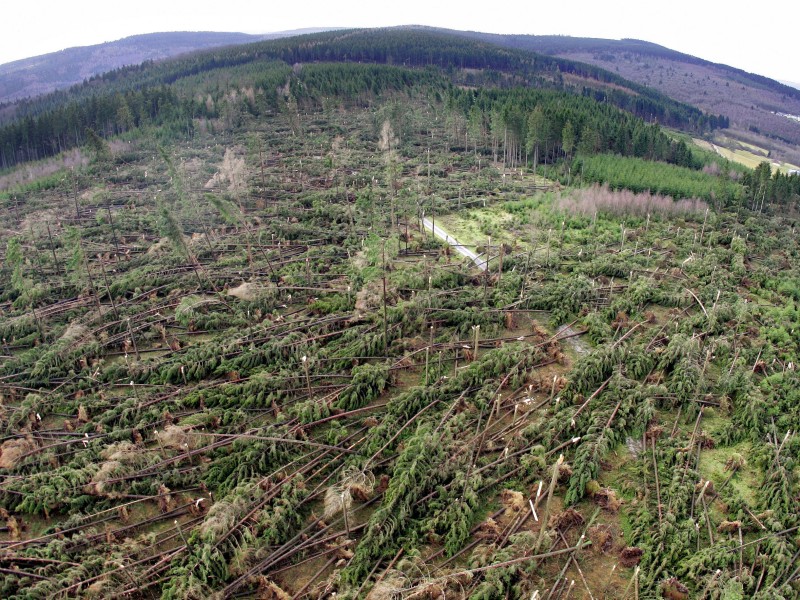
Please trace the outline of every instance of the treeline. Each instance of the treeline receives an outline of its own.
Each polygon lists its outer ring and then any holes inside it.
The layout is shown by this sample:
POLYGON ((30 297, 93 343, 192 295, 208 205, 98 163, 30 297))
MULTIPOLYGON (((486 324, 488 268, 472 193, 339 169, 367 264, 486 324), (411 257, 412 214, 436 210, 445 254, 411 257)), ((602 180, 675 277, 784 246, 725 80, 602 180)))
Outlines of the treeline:
POLYGON ((299 102, 307 101, 316 102, 322 97, 334 97, 348 101, 367 102, 387 92, 405 90, 410 90, 415 87, 433 88, 443 91, 448 88, 448 80, 436 69, 414 70, 390 66, 343 63, 303 65, 290 80, 290 93, 299 102))
POLYGON ((8 168, 20 163, 49 157, 85 143, 87 130, 93 130, 107 136, 121 133, 148 124, 162 125, 175 120, 187 111, 185 104, 168 85, 139 90, 93 97, 81 102, 72 102, 45 112, 35 117, 30 116, 0 128, 0 168, 8 168))
MULTIPOLYGON (((520 80, 492 77, 492 85, 533 85, 572 90, 572 86, 564 82, 562 75, 569 74, 630 90, 629 92, 611 86, 594 92, 601 95, 596 99, 611 103, 644 118, 655 119, 669 126, 700 130, 724 126, 719 117, 706 115, 695 107, 678 102, 648 87, 626 80, 620 76, 595 66, 564 59, 505 48, 427 29, 399 29, 361 30, 346 32, 330 32, 281 40, 276 40, 252 45, 262 56, 284 61, 289 64, 315 62, 366 62, 417 67, 438 67, 445 70, 456 83, 461 83, 457 70, 466 69, 515 74, 520 80)), ((573 90, 579 93, 588 93, 588 88, 573 90)), ((236 53, 235 58, 240 59, 242 54, 236 53)))
POLYGON ((592 97, 599 102, 607 102, 648 121, 655 122, 667 126, 698 131, 705 131, 730 127, 730 119, 723 115, 711 115, 675 102, 667 102, 662 99, 655 99, 642 95, 632 95, 617 89, 607 89, 601 90, 584 87, 583 94, 592 97))
POLYGON ((510 90, 465 90, 454 88, 449 97, 449 106, 463 116, 467 138, 472 137, 474 143, 485 147, 489 144, 496 161, 501 151, 504 163, 512 167, 523 164, 550 162, 579 153, 587 155, 610 152, 624 156, 634 156, 649 160, 662 161, 685 167, 697 169, 703 167, 684 142, 674 140, 663 133, 657 124, 647 124, 641 119, 606 103, 599 102, 590 97, 569 95, 547 90, 516 89, 510 90))
POLYGON ((489 89, 469 90, 452 87, 447 98, 453 136, 465 148, 491 156, 508 167, 533 166, 564 161, 563 178, 565 184, 578 178, 586 182, 609 184, 612 188, 669 195, 675 198, 699 198, 717 206, 745 206, 760 211, 768 207, 796 205, 800 199, 800 176, 773 172, 767 161, 753 171, 738 168, 692 151, 685 141, 667 136, 660 127, 590 96, 574 96, 554 91, 517 88, 510 90, 489 89))
MULTIPOLYGON (((484 86, 547 86, 576 92, 616 106, 644 119, 695 130, 725 125, 715 117, 709 117, 693 107, 673 101, 659 93, 589 65, 499 47, 432 30, 398 29, 336 31, 201 52, 164 63, 147 63, 110 72, 64 92, 57 92, 16 106, 17 119, 0 128, 0 167, 5 168, 26 161, 44 158, 83 143, 87 127, 106 137, 149 123, 167 125, 191 135, 193 117, 213 114, 194 98, 199 91, 186 84, 232 71, 239 73, 222 86, 241 85, 262 90, 262 101, 275 106, 275 64, 282 73, 292 65, 304 64, 291 92, 300 98, 318 93, 351 97, 359 94, 376 95, 388 90, 429 83, 441 87, 436 74, 458 84, 477 77, 484 86), (633 91, 580 88, 564 83, 562 72, 628 88, 633 91), (347 64, 362 63, 395 67, 391 70, 339 67, 339 71, 329 63, 347 64), (174 86, 179 86, 185 93, 177 94, 174 86), (344 74, 355 77, 348 81, 344 74)), ((260 109, 252 103, 246 108, 255 113, 260 109)))
POLYGON ((382 29, 378 30, 353 30, 318 33, 198 52, 172 60, 156 63, 148 61, 139 65, 125 67, 91 78, 79 86, 16 104, 17 117, 35 116, 66 102, 107 93, 171 84, 183 79, 211 71, 255 63, 280 61, 291 66, 300 63, 370 63, 412 67, 437 67, 444 70, 461 69, 483 69, 528 74, 534 69, 536 57, 530 53, 504 49, 452 35, 437 34, 430 31, 406 29, 382 29))
MULTIPOLYGON (((600 90, 601 99, 644 118, 658 119, 662 124, 700 130, 722 125, 717 117, 710 118, 695 107, 678 102, 654 90, 627 80, 615 74, 598 67, 565 59, 504 48, 429 29, 398 29, 361 30, 346 32, 330 32, 262 43, 253 45, 271 59, 283 60, 289 64, 315 62, 366 62, 417 67, 439 67, 455 78, 461 76, 454 70, 473 69, 513 74, 522 79, 506 81, 507 86, 521 84, 554 87, 558 89, 572 89, 560 75, 569 74, 624 88, 631 92, 613 88, 600 90)), ((504 79, 495 78, 495 84, 502 87, 504 79)))
POLYGON ((0 168, 7 168, 23 162, 42 159, 86 143, 89 129, 105 138, 151 124, 168 129, 163 135, 192 135, 198 119, 224 119, 229 125, 237 123, 243 114, 258 116, 268 110, 277 110, 289 100, 309 102, 332 96, 344 101, 369 102, 384 93, 409 89, 415 86, 427 86, 442 90, 447 88, 447 80, 436 70, 413 70, 381 65, 343 64, 313 64, 294 71, 284 62, 268 62, 214 70, 185 78, 175 84, 89 97, 15 122, 0 129, 0 168))
POLYGON ((697 108, 677 101, 649 87, 627 80, 616 74, 596 66, 561 58, 547 56, 543 58, 551 62, 553 68, 561 74, 570 74, 586 79, 608 84, 601 89, 584 87, 582 92, 586 95, 593 94, 597 100, 610 103, 647 120, 655 121, 668 126, 699 131, 729 126, 727 118, 721 115, 707 115, 697 108))
POLYGON ((800 174, 785 174, 776 170, 773 174, 770 162, 764 161, 757 166, 753 171, 747 171, 742 178, 742 183, 747 190, 747 199, 751 209, 761 211, 767 206, 776 205, 783 207, 791 205, 796 206, 800 200, 800 174))

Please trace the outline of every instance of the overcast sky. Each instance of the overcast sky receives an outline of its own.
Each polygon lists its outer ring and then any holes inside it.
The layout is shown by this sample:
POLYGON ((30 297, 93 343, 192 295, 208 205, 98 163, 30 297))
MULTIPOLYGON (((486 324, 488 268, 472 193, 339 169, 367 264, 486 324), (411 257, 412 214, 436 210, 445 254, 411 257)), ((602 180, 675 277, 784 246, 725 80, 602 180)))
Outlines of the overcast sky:
POLYGON ((232 31, 262 33, 312 27, 369 27, 416 24, 498 33, 557 34, 618 39, 626 37, 647 40, 706 59, 782 80, 800 82, 800 47, 798 21, 800 10, 796 1, 782 0, 760 3, 738 3, 716 0, 672 0, 655 3, 639 0, 568 0, 560 2, 542 2, 535 0, 511 0, 475 3, 447 0, 406 0, 374 4, 364 0, 261 0, 141 0, 115 5, 108 0, 7 0, 0 12, 0 64, 69 47, 95 44, 137 34, 164 31, 232 31))

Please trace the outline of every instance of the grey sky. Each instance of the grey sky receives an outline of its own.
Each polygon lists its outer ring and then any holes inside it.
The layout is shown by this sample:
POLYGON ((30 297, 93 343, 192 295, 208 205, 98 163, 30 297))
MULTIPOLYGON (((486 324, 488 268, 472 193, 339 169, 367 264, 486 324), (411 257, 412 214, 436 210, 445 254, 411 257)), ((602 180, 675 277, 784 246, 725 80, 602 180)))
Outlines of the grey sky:
POLYGON ((778 79, 800 82, 800 44, 797 32, 797 4, 788 0, 777 0, 764 4, 695 0, 677 0, 655 3, 639 0, 568 0, 564 2, 540 2, 536 0, 470 3, 462 1, 410 0, 387 3, 370 3, 363 0, 304 0, 300 2, 237 0, 143 0, 117 5, 106 0, 10 0, 0 13, 0 64, 73 46, 95 44, 137 34, 161 31, 235 31, 261 33, 311 27, 368 27, 416 24, 498 33, 557 34, 618 39, 625 37, 643 39, 707 59, 778 79))

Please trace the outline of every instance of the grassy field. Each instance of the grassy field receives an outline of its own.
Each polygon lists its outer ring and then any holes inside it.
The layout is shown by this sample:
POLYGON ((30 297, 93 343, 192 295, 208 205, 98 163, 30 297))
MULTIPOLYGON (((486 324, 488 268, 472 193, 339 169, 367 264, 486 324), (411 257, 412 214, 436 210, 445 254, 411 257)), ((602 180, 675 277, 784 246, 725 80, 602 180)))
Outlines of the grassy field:
POLYGON ((478 247, 484 247, 491 238, 493 244, 498 243, 514 244, 517 240, 512 227, 513 217, 496 205, 495 207, 466 209, 458 213, 453 213, 437 217, 436 223, 473 251, 478 247))
POLYGON ((779 170, 784 173, 800 169, 795 165, 785 162, 775 162, 769 158, 767 150, 751 144, 723 136, 715 135, 713 142, 698 138, 691 139, 701 149, 713 152, 727 159, 752 169, 756 167, 762 162, 767 161, 772 165, 773 170, 779 170))

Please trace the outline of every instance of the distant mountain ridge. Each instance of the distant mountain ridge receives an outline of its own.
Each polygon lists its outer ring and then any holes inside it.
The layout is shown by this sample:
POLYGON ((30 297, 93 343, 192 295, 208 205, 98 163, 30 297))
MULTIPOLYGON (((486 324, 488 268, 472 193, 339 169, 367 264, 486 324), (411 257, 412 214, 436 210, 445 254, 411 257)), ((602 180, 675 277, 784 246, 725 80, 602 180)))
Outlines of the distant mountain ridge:
POLYGON ((792 95, 800 99, 800 93, 795 89, 796 85, 775 80, 765 76, 753 73, 722 63, 717 63, 672 49, 649 41, 632 38, 624 38, 620 40, 597 38, 589 38, 555 35, 510 35, 478 33, 469 32, 472 37, 501 45, 552 55, 573 55, 590 53, 600 61, 611 62, 610 57, 602 54, 626 53, 665 58, 677 61, 710 67, 715 67, 743 81, 792 95))
POLYGON ((138 64, 148 60, 159 60, 195 50, 246 43, 259 40, 263 37, 239 33, 197 32, 170 32, 138 35, 100 44, 70 48, 56 52, 20 60, 0 65, 0 102, 9 102, 68 87, 96 75, 129 65, 138 64))
POLYGON ((300 30, 254 35, 235 32, 166 32, 136 35, 109 42, 86 46, 68 48, 60 51, 23 59, 0 65, 0 104, 11 102, 70 87, 92 77, 130 65, 136 65, 146 61, 157 61, 195 51, 321 31, 325 28, 308 28, 300 30))

